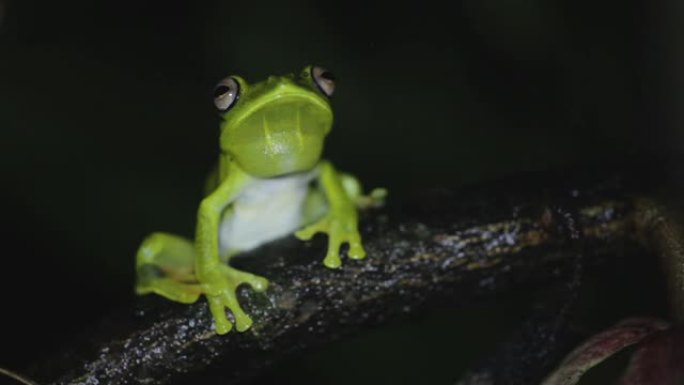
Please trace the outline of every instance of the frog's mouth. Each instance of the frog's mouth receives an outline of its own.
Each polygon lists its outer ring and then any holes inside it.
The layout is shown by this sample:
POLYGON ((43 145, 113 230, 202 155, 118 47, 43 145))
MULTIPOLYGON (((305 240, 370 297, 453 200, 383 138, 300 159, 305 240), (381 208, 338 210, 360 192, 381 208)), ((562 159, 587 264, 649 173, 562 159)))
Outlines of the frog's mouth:
POLYGON ((233 123, 232 127, 223 134, 233 136, 227 140, 228 146, 227 150, 246 172, 259 177, 270 177, 308 170, 314 167, 321 156, 324 139, 330 129, 332 121, 332 112, 328 106, 319 102, 313 102, 310 98, 299 95, 289 96, 285 95, 258 106, 238 122, 233 123))

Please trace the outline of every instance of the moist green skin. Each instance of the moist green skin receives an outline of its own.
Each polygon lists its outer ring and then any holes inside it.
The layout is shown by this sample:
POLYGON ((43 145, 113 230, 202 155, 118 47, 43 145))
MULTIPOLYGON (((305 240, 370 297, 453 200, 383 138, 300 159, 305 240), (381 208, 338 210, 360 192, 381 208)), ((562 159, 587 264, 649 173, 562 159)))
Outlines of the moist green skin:
POLYGON ((138 294, 155 293, 180 303, 193 303, 203 295, 207 299, 218 334, 225 334, 233 328, 233 323, 227 318, 225 308, 231 311, 237 331, 246 331, 253 322, 241 307, 236 296, 236 288, 245 282, 258 292, 268 288, 268 279, 232 267, 227 263, 230 257, 249 248, 230 245, 222 247, 221 237, 228 238, 240 229, 255 234, 263 233, 274 234, 272 238, 240 239, 251 248, 282 235, 294 233, 299 239, 307 240, 320 231, 329 235, 328 250, 323 262, 329 268, 341 267, 340 248, 345 242, 349 244, 348 257, 361 260, 366 256, 358 229, 357 203, 385 195, 376 193, 369 198, 361 195, 360 183, 352 176, 339 173, 328 161, 321 159, 325 138, 332 126, 333 114, 327 97, 321 93, 312 80, 312 66, 307 66, 299 76, 272 76, 261 82, 251 85, 241 78, 233 76, 240 86, 239 100, 222 117, 220 141, 221 153, 216 174, 209 177, 206 197, 199 203, 195 241, 165 233, 154 233, 144 240, 137 253, 136 262, 138 280, 136 290, 138 294), (283 210, 296 210, 295 215, 281 218, 276 229, 273 223, 274 210, 266 210, 261 202, 284 201, 283 210), (317 182, 313 187, 306 183, 294 183, 304 175, 317 182))

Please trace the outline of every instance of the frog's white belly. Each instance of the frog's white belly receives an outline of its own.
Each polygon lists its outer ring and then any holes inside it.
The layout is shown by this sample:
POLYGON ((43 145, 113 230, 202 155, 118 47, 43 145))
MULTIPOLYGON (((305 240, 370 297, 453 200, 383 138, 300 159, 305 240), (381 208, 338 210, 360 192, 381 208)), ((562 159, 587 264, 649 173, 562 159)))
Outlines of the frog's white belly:
POLYGON ((227 252, 246 251, 254 248, 264 243, 294 233, 302 224, 303 207, 308 191, 310 181, 314 178, 315 174, 311 172, 283 177, 267 179, 254 179, 242 192, 231 206, 222 219, 219 231, 220 252, 222 256, 227 252))

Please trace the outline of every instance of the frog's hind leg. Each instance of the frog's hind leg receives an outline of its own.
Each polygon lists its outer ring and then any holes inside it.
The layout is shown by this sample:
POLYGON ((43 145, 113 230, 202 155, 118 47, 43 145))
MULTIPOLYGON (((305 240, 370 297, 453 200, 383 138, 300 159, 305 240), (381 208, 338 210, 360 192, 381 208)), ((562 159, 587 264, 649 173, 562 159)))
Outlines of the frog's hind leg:
POLYGON ((155 293, 171 300, 183 303, 192 303, 196 301, 202 292, 194 274, 195 247, 191 241, 182 237, 164 233, 153 233, 145 239, 138 250, 136 257, 136 273, 137 277, 136 294, 141 294, 155 293))

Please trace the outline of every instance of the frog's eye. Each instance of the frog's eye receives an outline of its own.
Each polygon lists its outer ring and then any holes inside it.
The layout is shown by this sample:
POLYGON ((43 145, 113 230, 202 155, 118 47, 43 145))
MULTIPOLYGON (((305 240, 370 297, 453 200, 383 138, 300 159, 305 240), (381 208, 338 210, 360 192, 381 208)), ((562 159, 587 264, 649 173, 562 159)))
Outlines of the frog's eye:
POLYGON ((316 85, 326 96, 330 97, 334 93, 335 87, 335 76, 330 72, 323 68, 317 66, 313 66, 311 70, 313 80, 316 85))
POLYGON ((239 98, 240 87, 238 82, 232 77, 228 77, 218 83, 214 90, 214 103, 217 109, 221 112, 225 112, 231 108, 236 103, 239 98))

